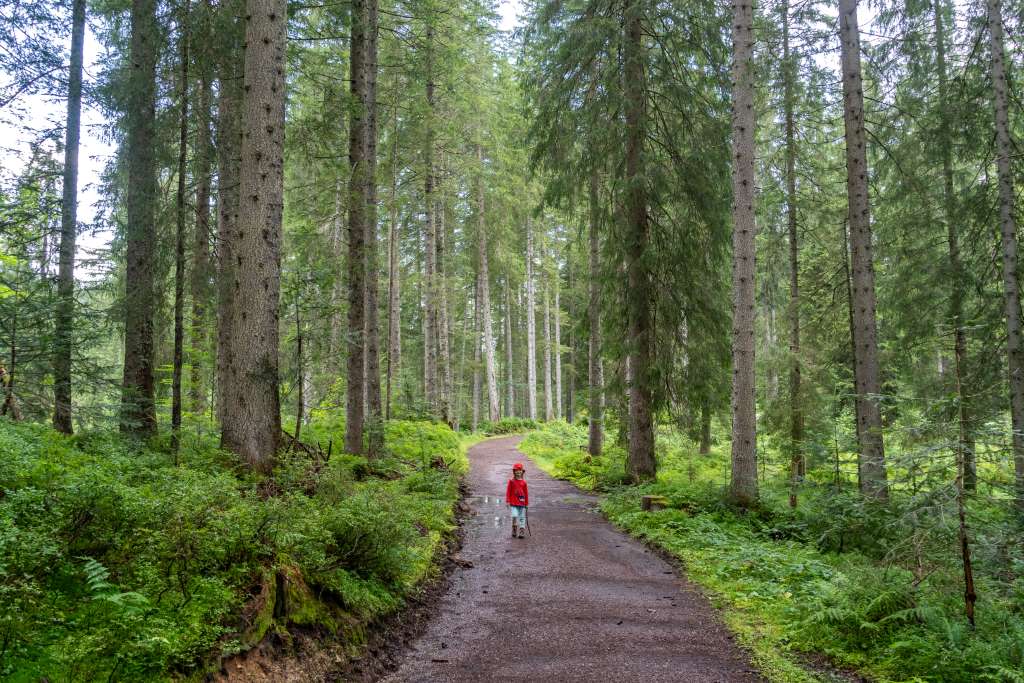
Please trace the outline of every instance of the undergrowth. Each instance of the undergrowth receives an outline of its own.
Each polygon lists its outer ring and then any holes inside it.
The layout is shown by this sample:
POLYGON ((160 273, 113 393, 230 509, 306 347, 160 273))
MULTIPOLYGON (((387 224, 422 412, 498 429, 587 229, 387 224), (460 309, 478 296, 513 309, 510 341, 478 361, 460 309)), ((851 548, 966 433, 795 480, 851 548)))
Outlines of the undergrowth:
MULTIPOLYGON (((219 659, 252 646, 271 632, 287 642, 290 625, 329 629, 358 647, 366 624, 394 610, 436 568, 435 555, 445 535, 453 531, 459 479, 466 469, 465 446, 447 426, 418 422, 390 422, 386 429, 387 454, 375 461, 335 452, 327 461, 300 452, 282 456, 272 478, 254 477, 206 438, 187 438, 178 463, 158 448, 138 448, 112 432, 90 432, 67 438, 46 427, 0 421, 0 670, 0 679, 12 681, 167 680, 199 675, 219 659)), ((341 444, 342 425, 323 414, 308 429, 311 436, 341 444)))
POLYGON ((519 447, 547 472, 586 489, 606 492, 601 508, 613 523, 682 560, 690 579, 704 587, 717 605, 724 608, 726 622, 752 650, 755 662, 773 681, 817 680, 794 653, 822 653, 839 666, 854 668, 876 681, 1024 682, 1024 567, 1019 546, 1004 540, 1017 538, 1010 521, 977 503, 973 519, 978 597, 976 629, 971 629, 964 618, 953 509, 948 491, 895 495, 888 506, 869 505, 853 490, 806 486, 796 511, 788 507, 788 489, 783 476, 762 478, 762 508, 744 513, 723 503, 728 447, 719 447, 707 456, 698 456, 696 446, 673 430, 663 430, 658 437, 659 476, 656 482, 641 486, 623 485, 624 453, 612 443, 601 457, 591 458, 582 448, 586 443, 586 429, 557 422, 527 436, 519 447), (639 498, 647 494, 667 497, 668 509, 642 513, 639 498))

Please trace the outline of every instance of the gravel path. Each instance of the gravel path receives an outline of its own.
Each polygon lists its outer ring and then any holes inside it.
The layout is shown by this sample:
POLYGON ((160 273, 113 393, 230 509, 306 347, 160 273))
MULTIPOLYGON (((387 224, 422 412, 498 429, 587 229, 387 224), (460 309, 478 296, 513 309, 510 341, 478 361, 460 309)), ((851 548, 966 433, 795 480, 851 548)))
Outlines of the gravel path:
POLYGON ((470 450, 470 514, 460 557, 473 565, 456 571, 426 632, 415 642, 386 682, 474 682, 528 680, 558 682, 763 682, 707 602, 669 564, 603 519, 596 509, 597 501, 569 484, 546 476, 516 449, 518 436, 483 442, 470 450), (526 463, 530 492, 532 537, 513 541, 504 500, 505 483, 516 460, 526 463))

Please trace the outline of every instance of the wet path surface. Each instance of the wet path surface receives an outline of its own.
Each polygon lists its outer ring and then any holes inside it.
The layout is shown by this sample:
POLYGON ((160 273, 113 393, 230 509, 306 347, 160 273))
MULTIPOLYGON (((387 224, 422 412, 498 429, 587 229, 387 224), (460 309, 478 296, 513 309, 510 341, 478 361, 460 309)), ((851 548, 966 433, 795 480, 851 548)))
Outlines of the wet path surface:
POLYGON ((428 628, 401 660, 398 670, 384 680, 390 683, 447 681, 472 682, 501 681, 602 682, 635 681, 762 682, 705 599, 687 585, 669 564, 604 520, 596 509, 597 501, 569 484, 548 477, 516 450, 518 436, 483 442, 470 450, 471 515, 467 520, 461 557, 473 566, 457 570, 428 628), (532 536, 513 540, 503 492, 515 461, 524 461, 530 490, 532 536))

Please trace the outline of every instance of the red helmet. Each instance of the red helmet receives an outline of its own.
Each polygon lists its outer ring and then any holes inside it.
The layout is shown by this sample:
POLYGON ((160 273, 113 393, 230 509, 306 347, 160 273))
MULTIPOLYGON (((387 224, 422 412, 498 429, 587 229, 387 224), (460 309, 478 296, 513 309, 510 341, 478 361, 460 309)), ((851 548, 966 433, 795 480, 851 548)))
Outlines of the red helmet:
POLYGON ((513 465, 513 472, 517 470, 521 470, 525 472, 525 470, 522 464, 518 462, 513 465))

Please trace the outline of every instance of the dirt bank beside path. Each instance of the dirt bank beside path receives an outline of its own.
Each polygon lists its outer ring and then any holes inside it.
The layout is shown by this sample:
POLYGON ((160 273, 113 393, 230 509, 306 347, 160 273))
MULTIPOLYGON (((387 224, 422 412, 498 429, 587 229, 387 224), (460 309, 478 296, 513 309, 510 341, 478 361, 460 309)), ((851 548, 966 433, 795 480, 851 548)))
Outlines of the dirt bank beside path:
POLYGON ((763 682, 707 601, 660 558, 604 520, 596 509, 597 500, 567 483, 547 477, 516 449, 518 436, 483 442, 470 450, 469 488, 472 513, 466 523, 461 559, 472 565, 456 571, 431 623, 400 661, 399 668, 385 679, 386 683, 472 682, 529 680, 547 682, 763 682), (530 488, 532 537, 511 540, 510 522, 504 502, 504 490, 513 462, 526 461, 530 488))

